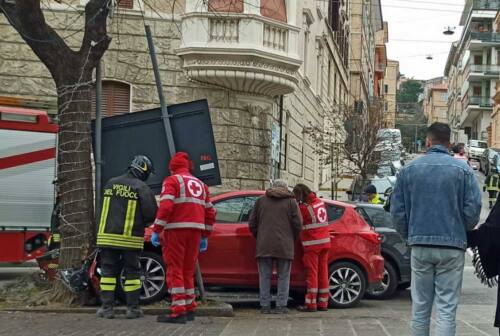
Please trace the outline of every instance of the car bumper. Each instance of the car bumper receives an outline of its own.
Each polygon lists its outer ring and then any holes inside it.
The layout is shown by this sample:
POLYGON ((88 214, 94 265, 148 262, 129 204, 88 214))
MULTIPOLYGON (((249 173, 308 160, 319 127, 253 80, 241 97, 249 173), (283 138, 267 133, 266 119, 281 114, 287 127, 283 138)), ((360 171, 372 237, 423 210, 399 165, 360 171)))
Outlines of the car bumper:
POLYGON ((370 287, 373 283, 373 285, 377 286, 381 283, 383 279, 384 265, 384 258, 380 255, 373 255, 370 259, 369 271, 368 274, 368 282, 370 287))
POLYGON ((403 283, 410 282, 411 278, 411 268, 410 264, 404 264, 400 265, 400 282, 403 283))

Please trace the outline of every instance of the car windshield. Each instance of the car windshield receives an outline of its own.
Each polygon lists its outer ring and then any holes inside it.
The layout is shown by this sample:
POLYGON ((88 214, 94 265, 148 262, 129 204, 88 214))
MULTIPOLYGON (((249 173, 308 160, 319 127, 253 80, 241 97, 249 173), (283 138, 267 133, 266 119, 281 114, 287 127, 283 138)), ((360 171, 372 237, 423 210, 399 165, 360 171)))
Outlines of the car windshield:
POLYGON ((482 141, 472 140, 470 142, 470 146, 473 147, 484 148, 484 149, 488 148, 487 145, 487 143, 482 141))
POLYGON ((377 194, 378 193, 382 194, 386 192, 386 190, 393 187, 392 183, 387 179, 373 179, 371 182, 372 186, 373 184, 377 190, 377 194))

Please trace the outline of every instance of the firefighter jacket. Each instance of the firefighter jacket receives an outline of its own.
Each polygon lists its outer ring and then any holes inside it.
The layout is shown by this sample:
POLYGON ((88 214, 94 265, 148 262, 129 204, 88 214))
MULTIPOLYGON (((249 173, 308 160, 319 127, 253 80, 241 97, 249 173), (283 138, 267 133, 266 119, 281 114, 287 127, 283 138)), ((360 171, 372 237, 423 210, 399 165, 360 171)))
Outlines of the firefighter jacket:
POLYGON ((170 164, 171 175, 164 180, 160 201, 160 207, 153 227, 153 231, 159 233, 164 230, 187 229, 201 230, 203 235, 207 236, 211 233, 215 219, 216 211, 210 200, 208 188, 202 181, 190 174, 189 169, 189 161, 187 157, 180 155, 174 157, 170 164))
POLYGON ((97 234, 97 246, 109 248, 139 250, 143 250, 145 227, 149 225, 154 221, 157 210, 157 203, 154 195, 150 188, 142 181, 128 173, 124 175, 110 179, 104 189, 101 214, 99 220, 99 228, 97 234))
POLYGON ((306 202, 299 205, 303 220, 303 229, 301 233, 301 240, 304 250, 320 250, 326 248, 330 248, 330 234, 327 210, 323 202, 312 192, 307 198, 306 202))
POLYGON ((497 173, 493 173, 489 175, 488 175, 485 181, 485 187, 487 191, 500 191, 500 175, 497 173))
POLYGON ((376 194, 375 195, 371 201, 368 202, 371 204, 384 204, 384 203, 380 198, 379 194, 378 193, 376 194))

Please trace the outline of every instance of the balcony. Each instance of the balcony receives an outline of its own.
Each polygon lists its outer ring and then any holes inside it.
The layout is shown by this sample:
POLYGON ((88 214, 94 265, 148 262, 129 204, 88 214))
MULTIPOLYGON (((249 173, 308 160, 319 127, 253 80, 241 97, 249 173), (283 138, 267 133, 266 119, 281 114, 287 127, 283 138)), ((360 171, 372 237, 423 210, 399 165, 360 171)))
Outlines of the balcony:
POLYGON ((466 71, 466 75, 467 81, 479 81, 483 79, 497 79, 500 75, 500 65, 469 65, 466 71))
POLYGON ((493 107, 493 102, 491 98, 490 97, 478 96, 472 96, 474 97, 470 97, 468 106, 478 106, 481 108, 489 108, 493 107))
POLYGON ((240 92, 273 96, 294 92, 298 80, 297 72, 302 62, 299 57, 298 40, 300 29, 294 26, 254 14, 198 12, 183 15, 181 26, 183 39, 180 47, 176 52, 183 60, 183 67, 190 79, 240 92))
POLYGON ((474 0, 472 5, 472 9, 475 10, 499 10, 500 8, 500 1, 498 0, 474 0))
POLYGON ((490 97, 484 96, 474 96, 470 97, 465 97, 462 102, 463 106, 462 112, 460 116, 460 127, 470 126, 479 115, 481 115, 482 111, 488 111, 488 110, 492 111, 493 106, 494 102, 490 97))
POLYGON ((481 49, 485 47, 497 46, 500 45, 500 33, 490 32, 471 32, 470 37, 469 44, 469 48, 473 50, 476 49, 481 49))

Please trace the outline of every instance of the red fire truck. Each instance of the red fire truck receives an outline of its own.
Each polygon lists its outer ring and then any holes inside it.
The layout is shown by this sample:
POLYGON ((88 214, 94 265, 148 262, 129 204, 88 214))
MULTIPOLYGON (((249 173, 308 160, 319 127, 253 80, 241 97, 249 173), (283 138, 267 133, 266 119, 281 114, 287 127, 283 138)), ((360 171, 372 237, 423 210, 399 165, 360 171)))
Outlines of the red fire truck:
POLYGON ((50 224, 55 195, 53 182, 55 177, 56 165, 56 146, 58 126, 50 122, 47 113, 43 111, 21 108, 0 106, 0 262, 22 262, 39 257, 44 254, 47 240, 50 235, 50 224))

